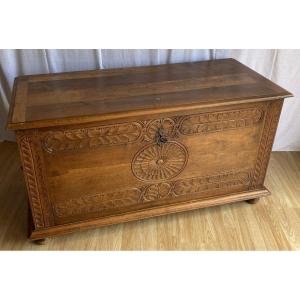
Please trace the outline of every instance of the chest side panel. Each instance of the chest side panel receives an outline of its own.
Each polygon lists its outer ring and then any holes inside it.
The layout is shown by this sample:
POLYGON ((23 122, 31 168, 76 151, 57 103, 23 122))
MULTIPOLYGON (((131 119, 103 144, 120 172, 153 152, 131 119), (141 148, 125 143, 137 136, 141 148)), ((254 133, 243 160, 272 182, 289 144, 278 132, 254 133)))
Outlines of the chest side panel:
POLYGON ((138 120, 113 124, 105 124, 82 127, 60 128, 53 130, 39 130, 37 134, 39 149, 43 164, 43 179, 47 192, 50 209, 54 224, 61 224, 128 212, 173 203, 223 195, 255 189, 263 184, 264 175, 276 128, 281 106, 273 102, 264 102, 259 104, 249 104, 208 110, 186 115, 169 116, 165 115, 160 118, 138 120))

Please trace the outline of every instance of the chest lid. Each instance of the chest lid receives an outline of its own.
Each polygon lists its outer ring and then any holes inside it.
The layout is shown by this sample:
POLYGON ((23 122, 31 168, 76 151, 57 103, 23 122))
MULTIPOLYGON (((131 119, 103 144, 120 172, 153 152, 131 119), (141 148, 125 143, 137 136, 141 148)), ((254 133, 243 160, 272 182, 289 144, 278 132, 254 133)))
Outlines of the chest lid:
POLYGON ((148 114, 175 111, 198 108, 205 106, 214 106, 253 101, 278 99, 292 96, 292 94, 232 58, 199 62, 171 64, 154 66, 114 69, 24 76, 16 78, 14 86, 13 97, 7 127, 11 129, 24 129, 86 123, 121 118, 129 116, 133 117, 148 114))

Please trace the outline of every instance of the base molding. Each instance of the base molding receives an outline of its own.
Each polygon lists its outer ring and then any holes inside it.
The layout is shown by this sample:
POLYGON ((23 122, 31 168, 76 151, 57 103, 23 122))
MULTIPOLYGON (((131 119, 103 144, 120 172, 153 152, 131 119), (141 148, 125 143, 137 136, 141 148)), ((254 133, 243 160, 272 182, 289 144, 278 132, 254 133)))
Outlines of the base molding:
POLYGON ((106 226, 126 222, 134 221, 142 219, 165 215, 167 214, 188 211, 206 207, 214 206, 248 200, 270 195, 269 190, 264 187, 258 190, 249 191, 227 195, 220 196, 201 199, 196 199, 192 201, 176 203, 131 212, 110 216, 63 225, 59 225, 47 228, 39 229, 33 229, 28 237, 32 240, 38 240, 53 236, 71 233, 76 231, 79 229, 88 229, 106 226))

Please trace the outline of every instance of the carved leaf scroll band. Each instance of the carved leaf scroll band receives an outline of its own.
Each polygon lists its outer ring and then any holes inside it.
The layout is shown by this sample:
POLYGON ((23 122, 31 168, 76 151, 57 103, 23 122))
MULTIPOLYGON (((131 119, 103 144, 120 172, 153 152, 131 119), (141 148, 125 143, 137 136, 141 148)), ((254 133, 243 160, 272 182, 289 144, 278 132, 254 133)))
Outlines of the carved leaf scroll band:
POLYGON ((50 131, 46 132, 42 142, 44 150, 50 153, 54 153, 60 151, 64 151, 90 148, 91 149, 107 145, 119 145, 140 142, 153 142, 158 128, 162 128, 168 138, 173 138, 182 135, 188 135, 210 133, 221 131, 237 129, 253 126, 257 124, 263 119, 264 111, 262 108, 246 108, 248 109, 233 110, 218 112, 206 113, 184 116, 178 116, 167 118, 142 121, 101 126, 77 129, 71 129, 50 131))
POLYGON ((83 196, 78 198, 56 203, 55 208, 55 212, 58 217, 64 217, 68 216, 79 215, 83 213, 102 212, 110 209, 126 207, 143 203, 158 201, 162 199, 171 199, 186 195, 199 194, 209 191, 214 191, 220 189, 228 189, 237 186, 248 186, 251 179, 251 172, 246 170, 239 171, 234 171, 226 172, 210 176, 197 177, 142 186, 142 187, 128 189, 115 192, 91 195, 83 196))

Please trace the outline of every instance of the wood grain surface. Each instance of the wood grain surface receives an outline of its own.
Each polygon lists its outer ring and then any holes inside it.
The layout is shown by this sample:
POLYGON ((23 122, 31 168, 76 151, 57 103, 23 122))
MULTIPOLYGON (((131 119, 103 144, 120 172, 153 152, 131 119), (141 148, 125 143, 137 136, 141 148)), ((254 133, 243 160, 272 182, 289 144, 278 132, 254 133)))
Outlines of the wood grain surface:
POLYGON ((22 76, 17 78, 14 85, 13 100, 8 122, 8 128, 14 129, 35 128, 49 126, 64 125, 100 121, 128 116, 137 117, 140 113, 145 114, 167 111, 178 111, 184 109, 190 109, 227 103, 242 103, 261 99, 268 100, 288 97, 292 94, 232 58, 216 60, 200 62, 171 64, 155 66, 102 70, 40 75, 22 76))
POLYGON ((7 250, 300 250, 300 152, 278 152, 272 153, 266 179, 266 184, 272 193, 272 196, 262 197, 258 203, 253 205, 243 202, 170 215, 79 232, 50 239, 46 245, 35 245, 27 239, 27 212, 26 189, 20 166, 20 162, 16 143, 10 142, 1 142, 0 148, 0 250, 7 250))

